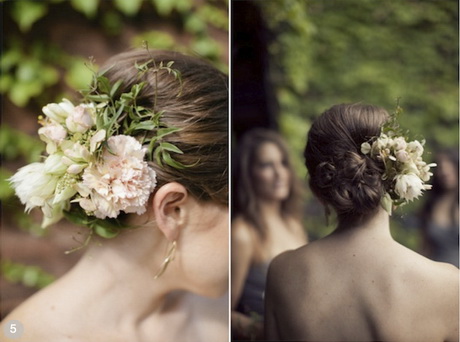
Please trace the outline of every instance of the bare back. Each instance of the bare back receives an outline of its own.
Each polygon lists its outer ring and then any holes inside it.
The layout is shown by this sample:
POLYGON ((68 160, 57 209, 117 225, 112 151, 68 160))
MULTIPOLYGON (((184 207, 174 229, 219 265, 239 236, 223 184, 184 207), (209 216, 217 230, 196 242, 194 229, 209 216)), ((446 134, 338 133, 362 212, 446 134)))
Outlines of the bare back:
POLYGON ((431 261, 402 246, 390 239, 374 240, 337 236, 333 235, 291 252, 285 253, 275 260, 270 268, 266 304, 267 310, 266 325, 267 339, 272 340, 311 341, 412 341, 417 342, 458 341, 458 309, 459 273, 456 267, 431 261))

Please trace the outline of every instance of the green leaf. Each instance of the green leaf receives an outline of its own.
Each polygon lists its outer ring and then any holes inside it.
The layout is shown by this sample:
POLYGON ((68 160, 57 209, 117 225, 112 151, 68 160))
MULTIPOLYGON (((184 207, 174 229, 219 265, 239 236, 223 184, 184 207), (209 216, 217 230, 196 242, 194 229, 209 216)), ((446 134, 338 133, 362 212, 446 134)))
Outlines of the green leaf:
POLYGON ((105 102, 110 100, 110 97, 106 94, 101 94, 97 95, 86 95, 86 99, 92 101, 96 102, 97 103, 105 102))
POLYGON ((186 168, 186 166, 179 162, 173 159, 169 153, 163 150, 161 153, 162 158, 165 163, 170 166, 177 169, 182 169, 186 168))
POLYGON ((143 130, 150 131, 156 128, 157 126, 151 121, 141 121, 143 122, 135 123, 131 123, 131 129, 134 131, 143 130))
MULTIPOLYGON (((116 237, 119 233, 119 229, 98 223, 94 223, 92 226, 96 234, 104 238, 109 239, 116 237)), ((104 222, 101 219, 100 222, 104 222)))
POLYGON ((178 128, 171 127, 169 128, 161 128, 157 130, 157 132, 156 137, 155 135, 156 140, 159 140, 165 136, 176 132, 178 132, 182 129, 178 128))
POLYGON ((91 18, 95 16, 99 4, 99 0, 71 0, 71 3, 74 8, 78 11, 82 12, 84 14, 89 18, 91 18))
POLYGON ((184 154, 183 153, 179 148, 174 145, 170 143, 164 142, 163 142, 159 144, 159 148, 163 150, 172 152, 180 154, 184 154))
POLYGON ((120 87, 123 83, 123 80, 118 80, 112 87, 110 91, 110 92, 109 96, 113 98, 116 93, 120 87))
POLYGON ((11 15, 18 25, 21 31, 24 32, 29 31, 33 24, 45 15, 47 11, 47 5, 45 2, 33 1, 15 1, 13 6, 11 15))
POLYGON ((132 16, 139 12, 139 10, 143 2, 143 0, 115 0, 114 2, 116 7, 122 12, 126 15, 131 16, 132 16))

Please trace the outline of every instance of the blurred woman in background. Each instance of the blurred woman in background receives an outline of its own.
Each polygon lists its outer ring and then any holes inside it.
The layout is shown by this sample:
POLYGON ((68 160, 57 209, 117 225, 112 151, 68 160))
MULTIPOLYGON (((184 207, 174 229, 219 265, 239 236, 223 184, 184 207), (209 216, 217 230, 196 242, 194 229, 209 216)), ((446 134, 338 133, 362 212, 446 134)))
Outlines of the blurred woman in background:
POLYGON ((433 182, 433 186, 422 212, 421 221, 423 232, 423 253, 428 257, 437 261, 447 262, 459 267, 459 185, 458 181, 459 171, 459 153, 457 149, 453 149, 439 152, 436 157, 437 167, 434 172, 433 182))
POLYGON ((287 250, 296 248, 307 243, 307 238, 300 221, 300 190, 288 154, 287 148, 283 140, 276 132, 259 128, 249 132, 242 138, 237 154, 235 187, 235 214, 232 223, 232 267, 231 299, 232 311, 232 327, 233 339, 261 339, 263 335, 264 302, 265 282, 269 263, 277 255, 287 250))

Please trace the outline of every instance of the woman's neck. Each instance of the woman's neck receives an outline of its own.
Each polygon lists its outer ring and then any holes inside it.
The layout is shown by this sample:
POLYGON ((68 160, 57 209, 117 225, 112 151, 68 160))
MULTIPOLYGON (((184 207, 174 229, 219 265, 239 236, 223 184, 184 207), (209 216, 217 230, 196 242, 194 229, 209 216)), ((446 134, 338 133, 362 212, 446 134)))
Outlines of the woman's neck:
MULTIPOLYGON (((100 325, 103 318, 106 322, 111 322, 117 326, 137 326, 147 319, 177 307, 181 289, 177 284, 174 262, 159 279, 154 279, 154 275, 160 267, 162 253, 152 253, 144 248, 149 245, 151 233, 140 228, 126 233, 132 236, 121 236, 116 239, 91 245, 86 253, 75 267, 63 280, 67 285, 67 289, 78 294, 78 303, 73 304, 84 306, 84 311, 90 313, 100 325), (87 284, 82 288, 76 284, 87 284)), ((163 242, 156 245, 157 251, 166 250, 167 246, 163 242)))
POLYGON ((263 217, 267 219, 268 218, 276 216, 277 217, 281 216, 281 206, 282 202, 281 201, 271 200, 260 200, 258 206, 259 204, 259 209, 262 216, 263 217))
POLYGON ((388 239, 392 239, 390 230, 389 215, 382 207, 378 207, 375 213, 371 216, 363 220, 359 221, 340 221, 336 229, 332 234, 338 236, 364 236, 374 238, 388 239))

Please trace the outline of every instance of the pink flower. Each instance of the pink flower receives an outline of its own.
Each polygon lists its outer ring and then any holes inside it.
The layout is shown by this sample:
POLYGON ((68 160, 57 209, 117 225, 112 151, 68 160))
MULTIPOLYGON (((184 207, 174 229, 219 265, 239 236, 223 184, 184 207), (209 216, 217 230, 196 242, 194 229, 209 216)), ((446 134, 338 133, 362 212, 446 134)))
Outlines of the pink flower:
POLYGON ((70 132, 77 132, 84 133, 95 124, 94 119, 95 115, 94 110, 94 106, 91 104, 88 105, 82 104, 77 106, 72 110, 68 116, 65 121, 67 127, 70 132))
POLYGON ((67 132, 63 126, 56 123, 52 122, 47 124, 39 129, 38 132, 41 140, 47 143, 46 149, 48 154, 56 153, 57 147, 67 136, 67 132))
POLYGON ((83 176, 82 187, 90 190, 88 195, 85 190, 81 192, 82 197, 86 197, 93 203, 83 200, 79 202, 83 209, 87 210, 97 217, 103 219, 107 217, 114 218, 118 216, 120 212, 143 214, 146 210, 146 205, 151 193, 156 185, 156 174, 148 165, 144 160, 145 151, 140 143, 134 138, 130 136, 120 135, 110 137, 107 141, 108 147, 102 154, 100 161, 91 164, 84 171, 83 176))

